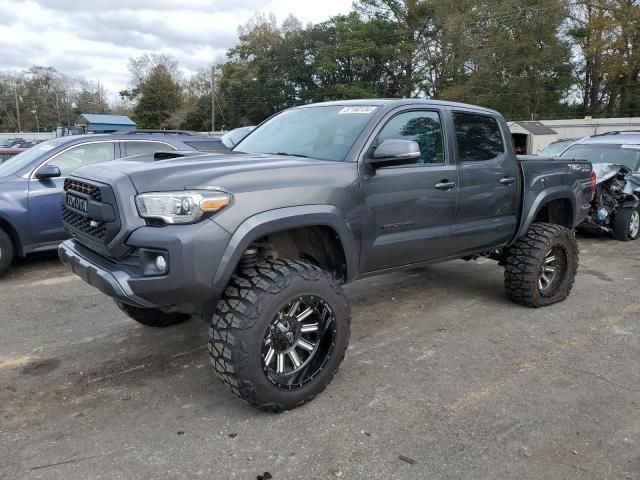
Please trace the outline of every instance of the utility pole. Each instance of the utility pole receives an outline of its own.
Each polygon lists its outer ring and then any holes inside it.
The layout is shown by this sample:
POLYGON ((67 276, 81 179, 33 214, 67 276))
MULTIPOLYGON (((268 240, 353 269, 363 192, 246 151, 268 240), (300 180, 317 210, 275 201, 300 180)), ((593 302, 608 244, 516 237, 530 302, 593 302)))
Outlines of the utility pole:
POLYGON ((211 133, 214 134, 215 130, 215 63, 211 68, 211 120, 212 124, 211 129, 211 133))
POLYGON ((15 97, 16 110, 17 120, 18 132, 22 132, 20 120, 19 100, 18 99, 17 84, 14 91, 15 97))
POLYGON ((33 110, 30 111, 35 115, 36 126, 37 132, 39 132, 39 122, 37 112, 37 107, 34 98, 33 103, 33 110))

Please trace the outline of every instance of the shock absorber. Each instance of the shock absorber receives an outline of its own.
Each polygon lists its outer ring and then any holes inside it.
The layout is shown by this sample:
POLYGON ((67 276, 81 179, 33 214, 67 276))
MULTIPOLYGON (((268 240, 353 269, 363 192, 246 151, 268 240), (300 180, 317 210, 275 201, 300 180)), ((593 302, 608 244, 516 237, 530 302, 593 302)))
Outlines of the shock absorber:
POLYGON ((240 260, 240 265, 241 269, 250 268, 254 267, 258 261, 258 247, 252 246, 245 250, 240 260))

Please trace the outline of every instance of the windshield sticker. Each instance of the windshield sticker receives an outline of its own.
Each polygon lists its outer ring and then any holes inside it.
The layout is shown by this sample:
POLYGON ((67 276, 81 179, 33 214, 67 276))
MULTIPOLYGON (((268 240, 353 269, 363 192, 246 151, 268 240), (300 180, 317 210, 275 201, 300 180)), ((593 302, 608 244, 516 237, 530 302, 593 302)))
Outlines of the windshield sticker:
POLYGON ((621 148, 632 149, 640 149, 640 144, 625 144, 621 145, 621 148))
POLYGON ((378 108, 374 106, 352 106, 350 107, 345 107, 338 112, 338 114, 370 114, 378 108))
POLYGON ((38 150, 45 151, 45 152, 50 150, 54 148, 55 148, 56 145, 40 145, 38 148, 38 150))

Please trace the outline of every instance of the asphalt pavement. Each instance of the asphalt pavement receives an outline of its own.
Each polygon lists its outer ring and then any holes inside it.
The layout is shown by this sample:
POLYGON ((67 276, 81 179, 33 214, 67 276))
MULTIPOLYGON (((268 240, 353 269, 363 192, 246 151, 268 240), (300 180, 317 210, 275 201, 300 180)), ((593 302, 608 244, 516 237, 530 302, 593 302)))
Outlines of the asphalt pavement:
POLYGON ((0 285, 0 479, 192 479, 254 479, 268 471, 273 479, 640 479, 640 242, 619 242, 605 238, 580 237, 580 271, 572 294, 565 302, 535 311, 511 303, 504 294, 502 269, 489 260, 459 261, 362 280, 346 287, 353 314, 351 344, 339 373, 323 394, 301 408, 278 415, 259 412, 235 398, 214 376, 206 349, 207 325, 196 321, 164 329, 147 329, 126 318, 112 301, 65 270, 52 253, 18 261, 0 285))

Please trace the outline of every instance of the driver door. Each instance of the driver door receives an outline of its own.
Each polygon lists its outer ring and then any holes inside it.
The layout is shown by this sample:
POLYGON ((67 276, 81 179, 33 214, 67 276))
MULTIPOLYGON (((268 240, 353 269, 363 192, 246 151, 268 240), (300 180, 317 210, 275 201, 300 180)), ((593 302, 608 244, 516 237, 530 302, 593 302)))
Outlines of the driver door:
POLYGON ((63 241, 67 236, 64 231, 61 220, 61 201, 65 178, 78 168, 95 163, 116 159, 116 144, 112 142, 95 142, 73 146, 55 155, 42 164, 39 168, 45 165, 56 165, 61 171, 61 177, 42 180, 35 178, 35 171, 29 183, 29 191, 28 204, 33 243, 37 246, 63 241))
POLYGON ((368 213, 362 226, 361 271, 365 273, 448 256, 453 252, 454 220, 458 192, 457 185, 457 170, 447 147, 444 125, 444 112, 438 109, 420 109, 410 108, 391 115, 378 132, 366 155, 370 154, 385 139, 400 139, 416 141, 420 145, 421 156, 414 164, 384 167, 368 172, 365 164, 362 185, 364 200, 368 213))

